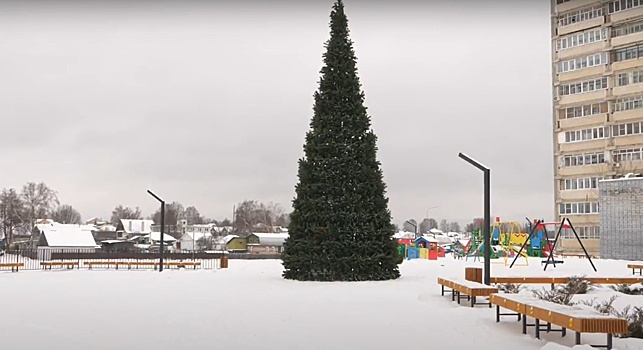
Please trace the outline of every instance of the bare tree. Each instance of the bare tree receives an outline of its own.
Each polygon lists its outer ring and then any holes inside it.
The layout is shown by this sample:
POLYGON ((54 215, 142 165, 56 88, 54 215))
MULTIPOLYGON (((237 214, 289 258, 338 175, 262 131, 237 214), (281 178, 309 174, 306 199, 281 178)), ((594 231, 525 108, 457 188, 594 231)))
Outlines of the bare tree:
POLYGON ((206 222, 204 216, 203 218, 195 206, 190 206, 185 209, 184 217, 187 219, 187 223, 191 225, 198 224, 202 224, 206 222))
POLYGON ((64 204, 57 207, 52 213, 52 219, 56 222, 63 224, 81 224, 82 222, 81 214, 74 208, 70 205, 64 204))
POLYGON ((259 224, 263 224, 261 225, 264 226, 264 231, 269 232, 274 232, 274 226, 276 226, 279 219, 284 213, 284 209, 278 204, 270 202, 272 203, 265 204, 261 203, 259 206, 257 214, 259 219, 259 224))
POLYGON ((224 219, 218 222, 215 222, 219 227, 232 226, 232 222, 228 218, 224 218, 224 219))
POLYGON ((55 207, 59 205, 58 195, 57 192, 48 187, 44 182, 36 183, 30 182, 22 187, 21 197, 26 209, 26 220, 32 226, 34 225, 37 219, 44 219, 51 215, 55 207))
POLYGON ((241 234, 247 234, 251 233, 256 226, 260 223, 260 217, 259 213, 260 205, 257 201, 251 200, 246 200, 236 206, 235 212, 234 231, 241 234))
POLYGON ((475 229, 479 229, 482 227, 482 223, 483 219, 481 218, 474 218, 470 224, 465 225, 464 231, 470 233, 474 231, 475 229))
MULTIPOLYGON (((185 218, 185 210, 182 204, 175 201, 165 205, 165 225, 176 226, 181 219, 185 218)), ((151 217, 155 224, 160 224, 161 222, 160 207, 151 217)))
MULTIPOLYGON (((415 232, 417 228, 413 225, 417 225, 417 221, 414 219, 409 219, 403 223, 402 229, 406 232, 415 232)), ((418 231, 419 229, 419 227, 417 227, 418 231)))
POLYGON ((201 250, 207 250, 212 249, 212 237, 207 237, 206 236, 199 238, 196 242, 196 249, 201 250))
POLYGON ((437 221, 435 219, 431 218, 425 218, 420 224, 419 228, 419 232, 425 234, 423 233, 427 233, 430 230, 438 227, 437 221))
POLYGON ((110 220, 113 225, 118 225, 121 219, 126 219, 137 220, 142 219, 141 211, 138 207, 134 208, 126 207, 119 205, 112 210, 112 215, 110 220))
POLYGON ((3 189, 0 195, 0 219, 2 226, 2 231, 8 243, 13 242, 13 235, 16 227, 24 224, 23 220, 25 212, 24 204, 20 196, 15 189, 11 188, 12 189, 3 189))
POLYGON ((439 227, 440 231, 447 232, 449 228, 449 225, 447 220, 444 219, 440 221, 439 227))
POLYGON ((450 222, 449 225, 449 231, 452 232, 460 232, 461 229, 459 223, 457 222, 450 222))
POLYGON ((280 226, 284 228, 286 228, 289 226, 290 222, 290 213, 283 213, 277 219, 276 218, 275 225, 280 226))

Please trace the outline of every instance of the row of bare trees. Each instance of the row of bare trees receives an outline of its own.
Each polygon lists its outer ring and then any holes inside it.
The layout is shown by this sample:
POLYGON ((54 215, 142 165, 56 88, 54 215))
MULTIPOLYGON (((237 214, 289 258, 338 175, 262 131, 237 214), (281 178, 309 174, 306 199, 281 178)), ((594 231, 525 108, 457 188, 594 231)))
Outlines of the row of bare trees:
POLYGON ((438 223, 436 219, 432 218, 425 218, 418 224, 415 219, 410 219, 405 222, 402 227, 403 230, 409 232, 415 232, 417 226, 418 233, 424 234, 428 232, 432 229, 438 229, 444 232, 460 232, 461 228, 459 222, 450 222, 444 219, 438 223))
POLYGON ((14 233, 18 230, 28 231, 36 222, 36 220, 43 218, 52 218, 58 222, 74 224, 81 223, 81 217, 79 212, 70 205, 60 203, 57 192, 49 187, 44 183, 29 182, 19 190, 12 188, 4 188, 0 193, 0 224, 3 235, 8 241, 12 241, 14 233))
MULTIPOLYGON (((59 199, 58 192, 50 188, 43 182, 38 183, 30 182, 18 189, 12 188, 2 189, 0 193, 0 240, 4 238, 11 243, 16 232, 28 233, 39 219, 51 219, 58 223, 69 224, 83 224, 80 212, 69 204, 62 204, 59 199)), ((219 221, 203 216, 194 205, 185 207, 180 203, 175 201, 167 204, 165 208, 165 225, 176 226, 180 220, 185 219, 189 225, 198 224, 208 224, 212 223, 221 226, 232 227, 234 232, 243 235, 252 232, 275 232, 277 226, 286 227, 289 221, 289 216, 279 204, 269 203, 267 204, 252 200, 242 202, 235 206, 235 214, 232 221, 227 218, 219 221)), ((118 205, 113 209, 109 222, 116 226, 121 219, 144 219, 140 208, 118 205)), ((146 218, 160 224, 160 208, 154 213, 146 218)))

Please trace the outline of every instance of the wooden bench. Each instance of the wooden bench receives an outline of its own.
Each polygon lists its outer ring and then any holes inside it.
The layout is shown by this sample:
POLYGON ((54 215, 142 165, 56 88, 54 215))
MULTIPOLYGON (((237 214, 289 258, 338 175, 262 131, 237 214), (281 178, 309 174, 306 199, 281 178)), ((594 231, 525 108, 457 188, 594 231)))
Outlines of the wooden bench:
POLYGON ((201 266, 201 262, 167 262, 169 263, 164 263, 164 266, 170 267, 185 268, 189 267, 193 267, 193 269, 197 269, 196 268, 201 266))
POLYGON ((632 269, 632 274, 634 275, 636 274, 636 270, 638 270, 638 274, 642 276, 643 276, 643 264, 629 264, 626 266, 630 269, 632 269))
POLYGON ((464 295, 470 303, 471 308, 479 304, 492 306, 489 302, 485 303, 477 303, 477 297, 488 297, 494 293, 498 293, 498 289, 499 288, 472 281, 456 279, 450 279, 438 277, 437 281, 441 288, 441 295, 444 295, 445 291, 445 287, 449 288, 452 296, 452 301, 456 301, 456 297, 459 305, 464 295))
POLYGON ((575 332, 575 344, 580 346, 582 333, 592 333, 607 334, 607 345, 591 345, 595 347, 603 347, 612 350, 613 334, 626 334, 628 326, 627 320, 613 316, 602 314, 596 311, 576 308, 571 306, 562 305, 536 298, 528 295, 514 294, 492 294, 489 299, 491 304, 496 305, 496 322, 500 322, 500 316, 517 316, 518 320, 522 320, 522 333, 527 335, 527 327, 535 327, 535 338, 540 339, 540 332, 544 330, 545 332, 559 331, 564 338, 568 329, 575 332), (501 308, 513 311, 515 313, 500 313, 501 308), (529 316, 536 321, 532 324, 526 323, 529 316), (560 329, 552 329, 552 324, 561 327, 560 329), (541 321, 546 323, 541 325, 541 321))
POLYGON ((113 266, 118 269, 118 262, 110 261, 87 261, 82 263, 84 267, 85 265, 88 269, 92 269, 92 267, 97 266, 105 267, 109 268, 109 267, 113 266))
POLYGON ((0 263, 0 268, 11 268, 11 271, 14 272, 18 272, 19 268, 23 268, 24 267, 24 263, 0 263))
MULTIPOLYGON (((569 283, 570 277, 490 277, 490 284, 550 284, 553 290, 556 284, 564 284, 569 283)), ((596 284, 619 284, 623 283, 628 284, 639 283, 643 282, 643 277, 583 277, 584 280, 596 284)))
POLYGON ((79 262, 75 261, 59 261, 51 262, 53 261, 49 261, 47 262, 41 262, 40 264, 42 268, 46 270, 47 269, 51 270, 53 266, 60 267, 67 267, 68 269, 72 269, 75 267, 79 267, 79 262))

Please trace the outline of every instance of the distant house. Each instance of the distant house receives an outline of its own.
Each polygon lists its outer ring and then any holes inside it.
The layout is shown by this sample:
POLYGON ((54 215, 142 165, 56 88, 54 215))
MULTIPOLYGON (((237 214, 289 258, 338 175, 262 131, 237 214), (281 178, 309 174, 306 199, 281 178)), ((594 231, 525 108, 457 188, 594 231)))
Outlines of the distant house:
POLYGON ((140 235, 146 235, 152 233, 152 225, 154 224, 153 220, 141 220, 121 219, 118 224, 116 228, 117 235, 116 236, 117 239, 125 239, 133 236, 140 235))
POLYGON ((205 232, 186 232, 177 240, 176 245, 176 249, 181 250, 198 250, 205 249, 208 247, 203 247, 199 245, 200 240, 204 240, 205 239, 211 241, 213 237, 209 230, 205 230, 205 232))
POLYGON ((247 239, 236 235, 228 235, 223 237, 222 241, 223 249, 221 250, 226 250, 230 252, 247 252, 247 239))
POLYGON ((40 241, 40 237, 45 230, 51 230, 51 227, 63 228, 67 227, 72 228, 88 233, 93 237, 93 233, 97 229, 92 225, 86 225, 66 224, 62 224, 54 222, 53 221, 49 222, 49 219, 45 219, 50 223, 44 223, 36 224, 32 230, 31 234, 30 239, 33 248, 38 247, 40 241))
POLYGON ((285 240, 289 237, 288 233, 251 233, 247 238, 247 248, 248 252, 256 254, 279 253, 283 252, 283 247, 285 240))
POLYGON ((39 225, 38 229, 39 233, 39 237, 37 242, 38 258, 42 260, 47 260, 51 259, 51 252, 57 252, 72 251, 78 253, 94 253, 97 247, 91 231, 82 229, 81 225, 49 224, 51 225, 39 225))

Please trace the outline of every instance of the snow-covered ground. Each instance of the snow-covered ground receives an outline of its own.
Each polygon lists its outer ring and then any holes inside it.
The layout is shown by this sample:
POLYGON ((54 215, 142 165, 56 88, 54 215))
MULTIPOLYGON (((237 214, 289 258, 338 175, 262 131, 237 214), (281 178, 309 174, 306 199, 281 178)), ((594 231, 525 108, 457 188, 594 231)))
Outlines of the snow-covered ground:
MULTIPOLYGON (((437 261, 419 260, 405 261, 401 266, 402 278, 396 281, 339 283, 294 282, 282 279, 280 260, 230 260, 230 268, 223 270, 200 270, 132 271, 80 270, 0 272, 0 294, 4 300, 0 312, 0 344, 3 349, 96 350, 121 350, 149 348, 157 350, 244 349, 281 350, 285 349, 328 350, 395 349, 491 349, 558 350, 573 345, 573 332, 561 339, 560 333, 543 334, 543 340, 535 340, 532 327, 528 335, 521 335, 520 323, 507 318, 497 325, 494 310, 481 306, 474 309, 452 302, 448 296, 441 297, 436 277, 464 277, 464 266, 482 266, 480 262, 457 260, 448 257, 437 261)), ((511 269, 501 264, 492 264, 492 276, 569 276, 573 275, 632 276, 626 261, 594 260, 599 272, 594 273, 586 259, 567 258, 565 263, 543 273, 539 259, 530 259, 530 266, 515 266, 511 269)), ((643 349, 643 341, 635 339, 614 339, 615 349, 643 349)), ((629 304, 643 306, 643 296, 620 295, 616 308, 629 304)), ((615 293, 607 289, 599 289, 582 298, 606 300, 615 293)), ((584 335, 583 343, 605 344, 605 335, 584 335)))

